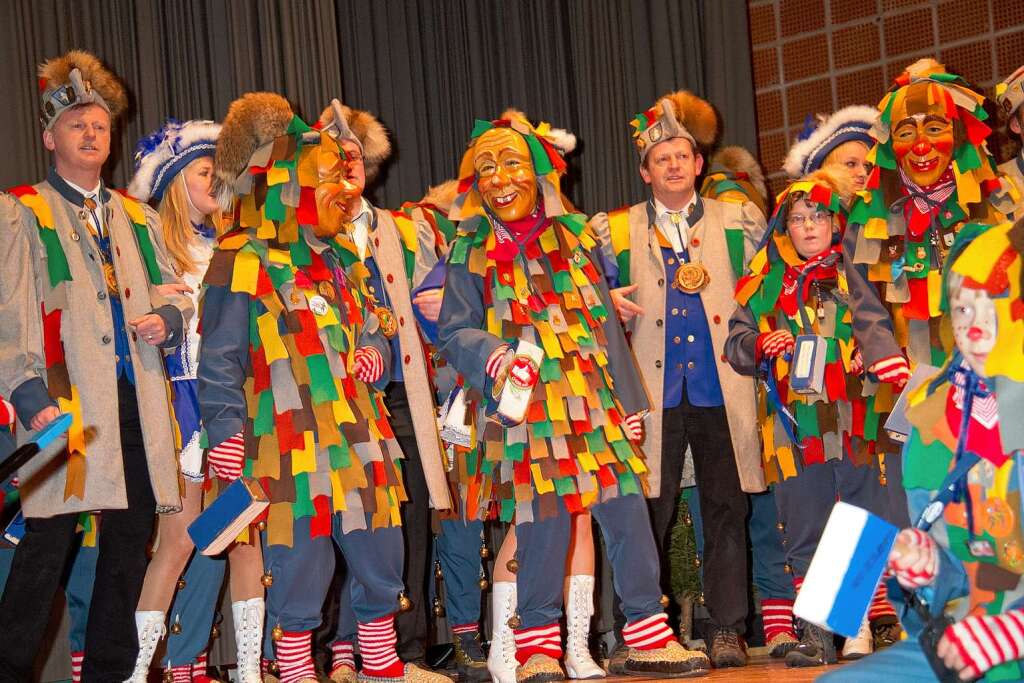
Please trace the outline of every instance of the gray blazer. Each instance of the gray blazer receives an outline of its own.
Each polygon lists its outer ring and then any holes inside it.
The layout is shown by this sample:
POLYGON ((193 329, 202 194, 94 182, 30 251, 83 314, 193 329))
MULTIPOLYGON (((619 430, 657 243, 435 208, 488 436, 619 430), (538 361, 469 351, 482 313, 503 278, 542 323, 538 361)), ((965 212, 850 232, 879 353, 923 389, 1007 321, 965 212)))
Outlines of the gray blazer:
MULTIPOLYGON (((97 247, 91 238, 81 206, 81 196, 51 173, 51 179, 34 186, 52 211, 55 231, 68 262, 72 282, 50 287, 46 250, 40 237, 35 214, 10 195, 0 196, 0 229, 5 247, 0 255, 0 392, 8 393, 26 429, 19 433, 20 442, 33 435, 27 424, 40 409, 55 404, 48 394, 41 311, 62 308, 61 335, 70 382, 77 388, 82 420, 76 428, 84 430, 86 444, 84 497, 65 498, 67 470, 63 443, 53 445, 52 452, 39 455, 18 472, 25 516, 34 517, 127 507, 117 402, 117 383, 111 308, 106 296, 107 287, 97 247)), ((127 328, 150 479, 158 511, 180 510, 178 472, 173 420, 162 351, 138 338, 127 328)), ((170 333, 163 347, 175 347, 182 341, 185 324, 194 311, 186 296, 162 297, 150 282, 134 231, 120 195, 110 192, 106 224, 111 238, 114 265, 127 321, 154 311, 163 317, 170 333)), ((162 248, 160 220, 154 210, 142 205, 163 283, 179 282, 162 248)))

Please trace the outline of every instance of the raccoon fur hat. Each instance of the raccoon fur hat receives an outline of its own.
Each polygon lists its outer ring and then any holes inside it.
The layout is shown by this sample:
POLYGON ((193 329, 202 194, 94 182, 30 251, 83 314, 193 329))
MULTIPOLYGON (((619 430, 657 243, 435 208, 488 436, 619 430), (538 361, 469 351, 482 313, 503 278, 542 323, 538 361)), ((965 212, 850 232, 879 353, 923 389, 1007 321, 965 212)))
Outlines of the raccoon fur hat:
POLYGON ((117 76, 103 65, 100 60, 91 53, 79 50, 72 50, 61 56, 50 59, 39 66, 38 73, 41 97, 40 120, 45 130, 49 130, 64 111, 75 106, 87 104, 96 104, 104 108, 110 115, 112 123, 128 108, 128 100, 125 88, 117 76))
POLYGON ((337 133, 337 138, 350 140, 358 145, 362 151, 364 166, 367 182, 371 182, 376 177, 382 163, 390 156, 391 147, 386 128, 369 112, 351 108, 334 99, 321 113, 319 123, 322 129, 328 129, 333 126, 337 133))

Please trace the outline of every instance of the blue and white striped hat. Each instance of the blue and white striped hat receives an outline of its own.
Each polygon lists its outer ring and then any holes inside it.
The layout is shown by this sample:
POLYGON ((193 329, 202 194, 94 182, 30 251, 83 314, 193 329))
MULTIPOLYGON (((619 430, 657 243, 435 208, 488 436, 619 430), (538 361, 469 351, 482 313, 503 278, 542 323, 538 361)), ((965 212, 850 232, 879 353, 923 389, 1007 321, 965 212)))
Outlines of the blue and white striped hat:
POLYGON ((861 105, 852 105, 839 110, 821 121, 813 128, 814 119, 810 120, 789 152, 781 168, 791 178, 801 178, 820 168, 830 152, 843 143, 854 140, 862 142, 870 149, 876 142, 870 135, 870 129, 880 113, 875 107, 861 105))
POLYGON ((135 162, 135 173, 128 187, 129 194, 144 202, 152 200, 159 202, 170 183, 191 161, 204 156, 214 157, 221 125, 213 121, 197 120, 182 122, 169 118, 160 129, 137 142, 134 158, 135 162))

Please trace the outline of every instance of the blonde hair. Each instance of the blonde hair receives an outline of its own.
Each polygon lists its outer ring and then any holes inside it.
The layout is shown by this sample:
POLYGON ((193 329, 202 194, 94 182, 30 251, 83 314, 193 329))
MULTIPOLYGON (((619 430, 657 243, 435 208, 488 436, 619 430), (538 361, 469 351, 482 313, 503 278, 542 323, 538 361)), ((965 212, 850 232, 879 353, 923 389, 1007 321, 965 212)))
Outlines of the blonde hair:
MULTIPOLYGON (((190 204, 184 177, 185 171, 200 159, 196 159, 178 173, 167 189, 159 204, 158 210, 161 220, 166 250, 180 274, 196 272, 196 264, 191 254, 190 248, 197 240, 189 215, 190 204)), ((204 224, 215 225, 214 216, 204 216, 204 224)))

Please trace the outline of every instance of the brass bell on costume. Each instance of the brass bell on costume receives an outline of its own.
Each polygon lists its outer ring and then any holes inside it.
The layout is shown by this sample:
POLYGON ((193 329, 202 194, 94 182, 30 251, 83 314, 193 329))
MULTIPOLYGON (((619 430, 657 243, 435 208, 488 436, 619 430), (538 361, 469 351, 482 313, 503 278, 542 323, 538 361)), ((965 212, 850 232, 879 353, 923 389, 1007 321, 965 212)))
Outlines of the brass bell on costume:
POLYGON ((776 528, 779 532, 783 532, 785 528, 784 524, 781 522, 776 523, 776 528))
POLYGON ((444 616, 446 611, 444 606, 440 598, 435 597, 433 601, 433 612, 434 616, 439 618, 444 616))
POLYGON ((268 588, 273 585, 273 577, 272 572, 268 571, 261 576, 261 582, 263 586, 268 588))
POLYGON ((276 660, 271 660, 267 665, 267 670, 276 676, 280 673, 280 668, 276 660))
POLYGON ((177 635, 182 632, 182 628, 180 623, 177 617, 176 617, 174 622, 171 626, 170 631, 172 634, 177 635))
POLYGON ((670 600, 668 596, 664 594, 662 594, 659 600, 660 605, 664 608, 668 607, 670 603, 670 600))
POLYGON ((215 623, 212 627, 210 635, 211 639, 215 639, 219 638, 221 634, 220 630, 219 625, 215 623))
POLYGON ((692 518, 689 513, 687 513, 683 520, 685 525, 688 527, 692 526, 693 523, 692 518))
POLYGON ((482 543, 479 551, 481 559, 488 559, 490 556, 490 550, 486 544, 487 543, 482 543))
POLYGON ((513 574, 517 573, 519 568, 519 564, 517 560, 513 558, 506 562, 506 567, 509 572, 513 574))
POLYGON ((256 525, 257 529, 262 532, 266 530, 267 526, 266 521, 265 521, 260 520, 256 525))
POLYGON ((272 630, 271 635, 273 642, 278 642, 282 640, 284 636, 284 631, 278 623, 272 630))
POLYGON ((700 568, 702 564, 701 558, 699 556, 695 556, 694 561, 694 565, 696 568, 700 568))
POLYGON ((482 591, 486 591, 489 587, 489 582, 487 578, 481 577, 478 582, 479 589, 482 591))
POLYGON ((163 683, 173 683, 173 672, 169 669, 164 671, 162 678, 163 683))
POLYGON ((398 600, 399 611, 406 612, 412 609, 413 605, 412 601, 408 598, 404 591, 399 593, 398 600))
POLYGON ((703 592, 701 592, 699 596, 699 602, 701 605, 705 605, 705 597, 703 592))
POLYGON ((791 574, 793 570, 792 569, 791 565, 787 562, 784 566, 784 572, 788 574, 791 574))
POLYGON ((186 586, 186 580, 183 578, 179 578, 177 581, 177 590, 183 590, 186 586))
POLYGON ((441 567, 440 562, 435 561, 434 570, 434 575, 435 579, 439 581, 443 580, 443 572, 441 567))
POLYGON ((511 629, 517 629, 521 627, 521 620, 518 614, 513 614, 513 616, 508 619, 507 624, 511 629))

